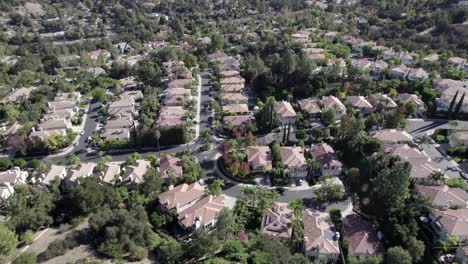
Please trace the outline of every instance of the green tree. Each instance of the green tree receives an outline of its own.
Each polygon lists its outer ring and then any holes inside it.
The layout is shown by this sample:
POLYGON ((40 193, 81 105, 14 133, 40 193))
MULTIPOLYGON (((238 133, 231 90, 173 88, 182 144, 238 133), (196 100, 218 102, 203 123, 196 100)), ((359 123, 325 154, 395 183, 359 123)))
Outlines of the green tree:
POLYGON ((75 166, 76 165, 80 165, 81 163, 81 161, 79 157, 72 153, 72 154, 69 155, 67 159, 67 165, 75 166))
POLYGON ((412 257, 413 263, 416 263, 420 261, 424 254, 425 249, 425 245, 424 242, 413 237, 411 237, 407 243, 405 244, 407 244, 406 248, 408 252, 412 257))
POLYGON ((157 254, 161 263, 173 264, 177 264, 182 262, 184 251, 181 244, 176 240, 169 236, 165 238, 161 244, 157 249, 157 254))
POLYGON ((458 119, 464 100, 465 96, 465 93, 463 93, 460 100, 456 106, 454 112, 454 114, 453 115, 455 119, 458 119))
POLYGON ((21 253, 13 262, 13 264, 36 264, 37 262, 37 258, 36 254, 27 252, 23 252, 25 253, 21 253))
POLYGON ((5 226, 6 225, 0 224, 0 258, 3 257, 7 256, 12 253, 14 249, 16 249, 18 242, 18 240, 16 234, 5 226))
POLYGON ((208 187, 208 193, 209 195, 218 196, 222 194, 222 189, 224 185, 224 181, 221 179, 215 179, 212 184, 211 183, 208 187))
POLYGON ((163 180, 159 172, 155 169, 151 167, 146 172, 143 177, 144 181, 141 185, 141 191, 149 200, 153 200, 157 198, 157 195, 161 192, 161 188, 163 183, 163 180))
POLYGON ((326 125, 332 125, 336 123, 336 119, 335 112, 333 109, 328 109, 322 112, 322 118, 323 120, 326 125))
POLYGON ((456 102, 458 95, 458 91, 457 91, 454 96, 451 102, 447 111, 447 118, 450 119, 451 119, 452 115, 452 112, 456 102))
POLYGON ((101 102, 105 102, 107 98, 106 95, 106 90, 103 88, 97 87, 93 89, 92 94, 93 99, 98 101, 101 102))
POLYGON ((319 189, 315 190, 315 199, 320 203, 330 202, 339 200, 343 199, 344 195, 344 191, 342 185, 338 183, 332 183, 331 181, 327 180, 322 183, 322 185, 319 189))
POLYGON ((411 264, 412 262, 412 258, 410 254, 400 246, 396 246, 398 247, 393 247, 388 249, 385 259, 385 263, 392 264, 411 264))

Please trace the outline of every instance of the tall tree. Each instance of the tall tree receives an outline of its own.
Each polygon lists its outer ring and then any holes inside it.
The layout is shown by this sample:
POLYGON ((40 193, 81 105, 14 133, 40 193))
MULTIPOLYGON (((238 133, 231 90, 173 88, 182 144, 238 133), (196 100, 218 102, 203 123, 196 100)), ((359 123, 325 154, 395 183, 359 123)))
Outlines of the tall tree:
POLYGON ((464 92, 460 100, 456 106, 454 111, 454 115, 453 115, 455 119, 458 119, 459 117, 460 112, 462 108, 464 99, 465 98, 465 94, 464 92))
POLYGON ((12 230, 8 229, 5 225, 1 224, 0 225, 0 260, 2 259, 1 258, 9 255, 17 247, 18 241, 16 234, 12 230))
POLYGON ((454 96, 449 106, 447 113, 447 117, 450 119, 452 116, 452 112, 456 102, 458 95, 458 91, 457 91, 454 96))

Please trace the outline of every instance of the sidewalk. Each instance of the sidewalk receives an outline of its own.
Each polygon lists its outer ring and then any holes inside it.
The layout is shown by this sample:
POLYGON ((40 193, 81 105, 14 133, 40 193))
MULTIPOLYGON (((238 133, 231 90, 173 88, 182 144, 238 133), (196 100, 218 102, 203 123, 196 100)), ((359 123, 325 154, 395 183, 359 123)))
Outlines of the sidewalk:
POLYGON ((197 75, 198 80, 197 93, 197 103, 196 122, 196 130, 195 139, 198 139, 200 132, 200 120, 201 102, 201 94, 202 82, 200 74, 197 75))

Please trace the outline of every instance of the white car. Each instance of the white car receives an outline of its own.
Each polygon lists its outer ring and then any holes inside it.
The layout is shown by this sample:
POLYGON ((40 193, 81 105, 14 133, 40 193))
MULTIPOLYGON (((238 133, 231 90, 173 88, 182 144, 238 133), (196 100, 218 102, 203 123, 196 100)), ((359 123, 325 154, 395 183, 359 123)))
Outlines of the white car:
POLYGON ((84 135, 84 133, 86 132, 82 131, 81 130, 80 135, 84 135))

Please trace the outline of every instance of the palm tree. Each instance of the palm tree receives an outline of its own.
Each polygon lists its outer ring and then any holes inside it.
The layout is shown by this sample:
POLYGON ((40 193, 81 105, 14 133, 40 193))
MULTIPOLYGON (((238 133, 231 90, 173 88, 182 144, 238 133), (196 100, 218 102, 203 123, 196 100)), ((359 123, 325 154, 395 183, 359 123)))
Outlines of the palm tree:
POLYGON ((293 212, 293 218, 291 223, 292 229, 292 233, 293 251, 298 252, 303 239, 303 227, 302 223, 303 209, 303 201, 299 199, 294 199, 296 200, 291 201, 288 206, 293 212))
POLYGON ((156 130, 155 133, 155 138, 157 142, 157 146, 158 150, 159 159, 161 159, 161 155, 160 151, 159 140, 161 135, 159 130, 156 130))

